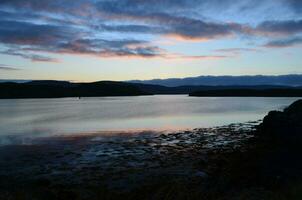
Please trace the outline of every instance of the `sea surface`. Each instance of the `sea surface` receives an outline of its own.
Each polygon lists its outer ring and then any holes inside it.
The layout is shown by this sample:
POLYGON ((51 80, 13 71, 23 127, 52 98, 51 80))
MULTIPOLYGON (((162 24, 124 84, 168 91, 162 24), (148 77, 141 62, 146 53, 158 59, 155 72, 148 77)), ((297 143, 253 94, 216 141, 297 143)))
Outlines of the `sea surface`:
POLYGON ((0 137, 31 136, 29 137, 82 134, 98 132, 131 131, 154 130, 160 131, 171 130, 178 130, 225 125, 233 123, 252 121, 261 119, 271 110, 281 110, 299 98, 293 98, 225 97, 189 97, 186 95, 157 95, 155 96, 121 97, 75 98, 45 99, 12 99, 0 100, 0 137))

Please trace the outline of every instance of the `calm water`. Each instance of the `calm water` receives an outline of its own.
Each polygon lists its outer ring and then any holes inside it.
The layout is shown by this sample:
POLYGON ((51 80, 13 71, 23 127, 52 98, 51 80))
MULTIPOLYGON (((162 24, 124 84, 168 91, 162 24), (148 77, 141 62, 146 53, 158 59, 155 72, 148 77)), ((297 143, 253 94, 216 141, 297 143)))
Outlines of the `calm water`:
POLYGON ((0 136, 7 136, 17 135, 30 136, 53 135, 83 133, 103 131, 128 130, 143 130, 147 129, 160 130, 182 129, 223 125, 235 122, 243 122, 260 119, 269 111, 275 109, 281 109, 288 105, 298 98, 206 98, 190 97, 183 95, 163 96, 124 97, 86 98, 79 99, 75 98, 53 99, 38 99, 0 100, 0 136))

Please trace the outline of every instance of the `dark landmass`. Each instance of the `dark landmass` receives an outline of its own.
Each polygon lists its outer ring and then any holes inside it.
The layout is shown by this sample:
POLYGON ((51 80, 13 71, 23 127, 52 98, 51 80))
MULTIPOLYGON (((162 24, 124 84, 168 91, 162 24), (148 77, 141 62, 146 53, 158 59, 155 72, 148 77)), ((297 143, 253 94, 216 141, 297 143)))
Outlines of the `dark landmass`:
POLYGON ((302 162, 301 157, 302 149, 301 130, 302 118, 302 101, 300 100, 291 105, 283 111, 271 112, 266 116, 261 124, 254 122, 211 128, 204 128, 167 134, 145 132, 135 135, 123 133, 117 137, 108 137, 93 135, 36 139, 25 145, 15 144, 0 147, 0 199, 6 200, 11 199, 25 200, 30 199, 42 200, 69 199, 169 199, 242 200, 300 200, 302 196, 302 162))
MULTIPOLYGON (((48 98, 71 97, 89 97, 112 96, 134 96, 139 95, 162 94, 185 94, 198 95, 198 91, 202 91, 201 94, 207 94, 225 96, 232 96, 240 91, 241 96, 245 96, 246 93, 251 94, 251 90, 261 90, 276 89, 274 96, 294 96, 292 92, 302 88, 298 87, 267 85, 258 85, 254 86, 246 85, 213 86, 198 86, 190 85, 175 87, 169 87, 157 85, 134 83, 104 81, 89 83, 73 83, 66 81, 49 81, 32 81, 24 83, 14 83, 10 82, 0 83, 0 98, 48 98)), ((266 95, 266 91, 256 93, 261 96, 266 95)))
POLYGON ((302 100, 300 100, 295 102, 284 110, 283 112, 279 111, 272 111, 263 119, 263 123, 259 126, 259 130, 262 134, 261 135, 266 137, 270 139, 273 139, 278 140, 282 142, 293 143, 300 143, 301 145, 302 139, 302 100))
POLYGON ((32 81, 32 80, 18 79, 0 79, 0 83, 4 83, 8 82, 15 83, 24 83, 32 81))
POLYGON ((247 76, 203 76, 183 78, 156 79, 150 80, 133 80, 128 82, 137 83, 148 84, 161 85, 170 87, 174 87, 186 85, 193 85, 197 86, 199 85, 218 86, 241 85, 274 85, 278 86, 282 85, 289 86, 302 86, 302 74, 288 74, 290 75, 268 76, 263 75, 247 76))
POLYGON ((169 87, 158 85, 146 84, 134 83, 132 83, 143 91, 154 94, 189 94, 195 92, 201 91, 218 90, 239 89, 246 90, 250 90, 254 89, 254 90, 275 89, 295 89, 300 87, 281 86, 269 85, 254 85, 256 86, 250 85, 238 85, 218 86, 213 86, 201 85, 197 86, 191 85, 187 85, 175 87, 169 87))
POLYGON ((202 97, 302 97, 302 89, 282 88, 280 89, 233 89, 213 90, 207 90, 190 93, 189 96, 202 97))
POLYGON ((89 83, 72 83, 65 81, 31 81, 33 82, 21 83, 0 83, 0 99, 19 98, 50 98, 73 97, 91 97, 114 96, 129 96, 148 95, 151 93, 144 92, 134 85, 121 82, 117 82, 105 81, 89 83))

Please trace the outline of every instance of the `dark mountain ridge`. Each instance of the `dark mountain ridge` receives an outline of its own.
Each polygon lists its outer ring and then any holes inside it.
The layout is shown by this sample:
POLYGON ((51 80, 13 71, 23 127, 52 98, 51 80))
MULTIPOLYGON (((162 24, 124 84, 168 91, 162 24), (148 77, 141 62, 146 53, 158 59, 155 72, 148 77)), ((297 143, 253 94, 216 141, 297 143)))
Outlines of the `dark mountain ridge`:
POLYGON ((251 86, 260 85, 265 85, 288 86, 302 86, 302 74, 290 74, 288 75, 278 75, 274 76, 266 75, 258 75, 250 76, 252 75, 240 76, 200 76, 196 77, 178 78, 161 79, 145 80, 132 80, 127 82, 136 83, 150 84, 161 85, 171 87, 175 87, 179 86, 188 85, 199 86, 197 85, 217 86, 240 85, 247 85, 251 86))

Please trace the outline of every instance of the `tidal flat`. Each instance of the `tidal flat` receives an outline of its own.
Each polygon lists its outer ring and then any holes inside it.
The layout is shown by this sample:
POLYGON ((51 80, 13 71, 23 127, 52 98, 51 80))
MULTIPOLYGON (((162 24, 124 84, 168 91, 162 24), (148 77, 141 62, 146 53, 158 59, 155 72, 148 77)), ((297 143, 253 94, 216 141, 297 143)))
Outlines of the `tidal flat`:
POLYGON ((255 127, 260 121, 250 122, 210 128, 203 128, 177 132, 154 132, 150 131, 121 133, 115 136, 107 136, 95 134, 71 136, 47 137, 34 139, 29 143, 17 145, 5 145, 0 147, 0 199, 107 199, 116 199, 122 196, 126 199, 141 198, 152 199, 153 195, 172 195, 172 200, 174 193, 168 194, 164 191, 169 186, 177 187, 181 186, 202 188, 197 192, 205 191, 212 178, 216 176, 217 170, 221 170, 224 166, 221 162, 227 154, 246 151, 249 146, 245 144, 253 140, 255 127))

